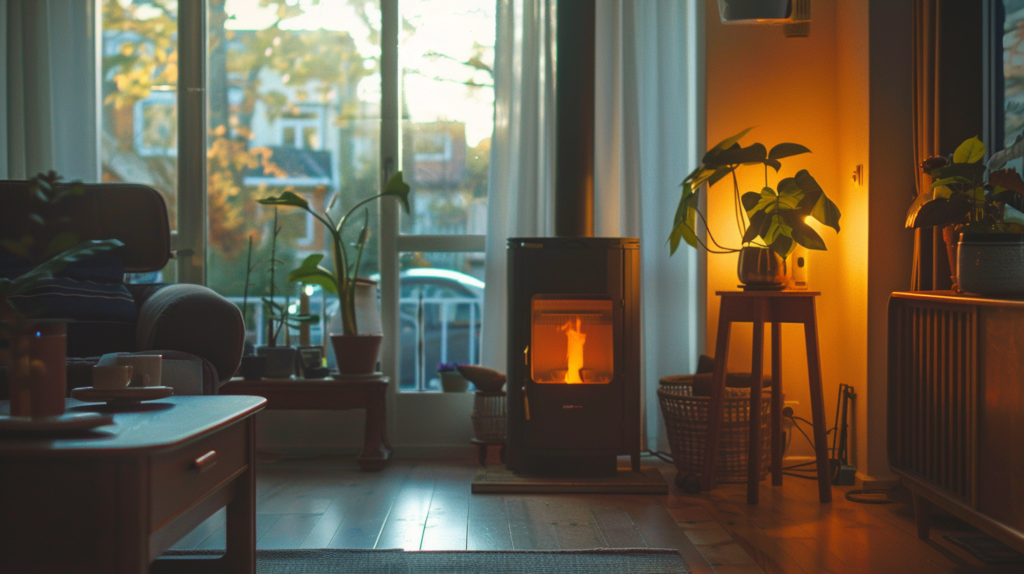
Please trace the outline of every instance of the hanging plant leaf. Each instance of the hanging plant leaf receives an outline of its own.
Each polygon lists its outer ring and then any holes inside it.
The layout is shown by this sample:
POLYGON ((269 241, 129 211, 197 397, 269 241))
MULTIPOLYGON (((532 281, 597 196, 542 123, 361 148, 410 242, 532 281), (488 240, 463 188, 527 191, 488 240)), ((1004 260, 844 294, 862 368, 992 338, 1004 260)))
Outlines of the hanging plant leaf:
POLYGON ((967 178, 973 181, 983 175, 986 169, 983 163, 978 162, 976 163, 955 163, 942 167, 933 170, 927 173, 934 178, 940 179, 955 176, 959 176, 967 178))
POLYGON ((972 180, 961 176, 952 176, 936 180, 932 183, 931 188, 933 189, 944 186, 948 186, 955 183, 964 183, 969 184, 973 183, 972 180))
POLYGON ((999 186, 1006 189, 1011 190, 1019 194, 1024 195, 1024 181, 1015 169, 1005 169, 992 172, 989 177, 989 183, 995 186, 999 186))
POLYGON ((742 194, 741 201, 745 210, 747 211, 748 217, 752 216, 751 214, 755 212, 759 202, 761 201, 761 194, 753 191, 742 194))
POLYGON ((304 209, 309 210, 309 204, 304 198, 290 191, 286 191, 277 197, 269 197, 257 200, 257 202, 262 205, 285 206, 298 207, 304 209))
POLYGON ((751 216, 750 217, 750 223, 742 239, 743 244, 748 244, 767 231, 766 226, 770 224, 769 215, 763 211, 758 211, 751 216))
POLYGON ((907 228, 920 228, 938 226, 943 227, 949 225, 963 222, 972 208, 972 203, 963 197, 956 197, 952 199, 925 199, 919 204, 922 195, 927 197, 928 193, 924 193, 916 200, 908 214, 907 223, 907 228))
POLYGON ((977 163, 984 157, 985 151, 985 146, 977 136, 975 136, 963 142, 955 151, 953 155, 953 163, 977 163))
POLYGON ((768 154, 768 158, 776 160, 806 153, 811 153, 809 149, 799 144, 791 143, 780 143, 773 147, 768 154))
POLYGON ((751 131, 754 127, 749 127, 735 135, 721 141, 709 150, 702 159, 702 163, 706 165, 711 161, 714 156, 734 146, 739 147, 737 143, 739 140, 751 131))
POLYGON ((717 168, 723 166, 727 166, 746 164, 757 164, 764 163, 767 157, 767 151, 764 145, 759 143, 755 143, 750 146, 745 148, 735 146, 715 156, 713 161, 707 166, 717 168))
POLYGON ((785 219, 792 229, 790 235, 798 244, 808 249, 819 250, 826 250, 826 245, 820 235, 809 225, 804 221, 804 217, 795 212, 788 212, 783 215, 785 219))

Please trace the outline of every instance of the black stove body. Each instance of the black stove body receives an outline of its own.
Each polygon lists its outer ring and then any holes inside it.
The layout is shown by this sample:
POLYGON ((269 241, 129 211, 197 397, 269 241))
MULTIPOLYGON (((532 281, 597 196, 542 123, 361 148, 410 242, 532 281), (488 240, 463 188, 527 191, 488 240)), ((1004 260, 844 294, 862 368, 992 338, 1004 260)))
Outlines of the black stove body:
POLYGON ((630 455, 633 469, 639 470, 640 440, 640 376, 639 239, 574 237, 570 238, 512 238, 508 240, 508 388, 507 465, 512 471, 548 475, 590 475, 615 474, 618 455, 630 455))

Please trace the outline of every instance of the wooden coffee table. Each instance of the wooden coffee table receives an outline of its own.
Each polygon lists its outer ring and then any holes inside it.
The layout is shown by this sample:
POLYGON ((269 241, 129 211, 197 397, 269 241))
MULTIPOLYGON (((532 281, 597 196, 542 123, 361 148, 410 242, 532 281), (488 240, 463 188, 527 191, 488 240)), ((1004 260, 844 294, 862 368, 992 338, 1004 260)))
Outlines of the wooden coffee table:
MULTIPOLYGON (((253 573, 255 569, 255 414, 267 402, 259 397, 182 396, 140 404, 128 411, 113 412, 114 424, 73 438, 0 438, 0 539, 3 572, 72 572, 79 573, 212 572, 253 573), (156 559, 170 546, 225 505, 227 509, 227 552, 218 559, 156 559)), ((67 399, 68 412, 110 412, 105 405, 67 399)), ((9 402, 0 400, 0 414, 9 414, 9 402)))
POLYGON ((233 379, 222 384, 217 392, 222 395, 256 395, 267 399, 267 410, 339 410, 366 409, 363 451, 357 459, 362 471, 379 471, 385 466, 391 455, 386 429, 386 400, 389 378, 381 375, 348 380, 320 379, 267 379, 250 381, 239 379, 233 379))

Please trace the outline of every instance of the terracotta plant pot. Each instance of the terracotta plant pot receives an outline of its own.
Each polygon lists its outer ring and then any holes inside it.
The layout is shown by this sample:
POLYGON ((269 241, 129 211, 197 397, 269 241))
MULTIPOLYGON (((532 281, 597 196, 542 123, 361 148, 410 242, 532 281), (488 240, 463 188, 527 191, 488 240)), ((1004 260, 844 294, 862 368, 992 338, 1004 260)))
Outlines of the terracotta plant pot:
POLYGON ((377 364, 383 335, 353 335, 331 334, 330 338, 339 373, 343 375, 354 375, 371 374, 377 372, 377 364))
POLYGON ((295 374, 296 367, 297 353, 296 349, 292 347, 277 346, 273 347, 262 346, 256 348, 257 356, 265 358, 265 366, 263 376, 270 379, 281 378, 288 378, 295 374))
POLYGON ((774 252, 767 249, 756 247, 743 247, 739 253, 738 266, 738 278, 743 285, 751 287, 768 289, 785 287, 789 284, 790 276, 790 269, 785 260, 774 252))

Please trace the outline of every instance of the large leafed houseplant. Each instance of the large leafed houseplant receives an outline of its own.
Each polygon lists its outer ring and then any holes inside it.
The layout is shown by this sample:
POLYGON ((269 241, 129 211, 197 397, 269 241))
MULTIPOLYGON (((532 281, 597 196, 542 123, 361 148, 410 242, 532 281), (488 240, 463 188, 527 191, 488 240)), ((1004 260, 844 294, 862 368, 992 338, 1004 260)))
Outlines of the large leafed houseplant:
POLYGON ((749 128, 720 142, 706 153, 700 163, 683 181, 681 195, 668 242, 673 255, 683 241, 695 248, 701 246, 715 253, 740 253, 738 270, 740 281, 750 287, 784 287, 788 282, 786 259, 798 245, 815 250, 826 250, 825 241, 806 221, 809 217, 839 232, 840 211, 806 169, 798 171, 794 176, 781 179, 774 189, 769 183, 769 167, 776 173, 780 170, 782 159, 811 152, 805 146, 793 143, 780 143, 769 149, 759 142, 744 147, 738 142, 753 128, 749 128), (710 248, 700 240, 697 234, 697 216, 706 224, 706 217, 699 211, 699 194, 703 185, 711 187, 728 176, 732 178, 737 224, 742 240, 742 248, 722 248, 708 231, 708 236, 716 249, 710 248), (743 166, 763 168, 764 184, 761 190, 741 193, 735 171, 743 166))

